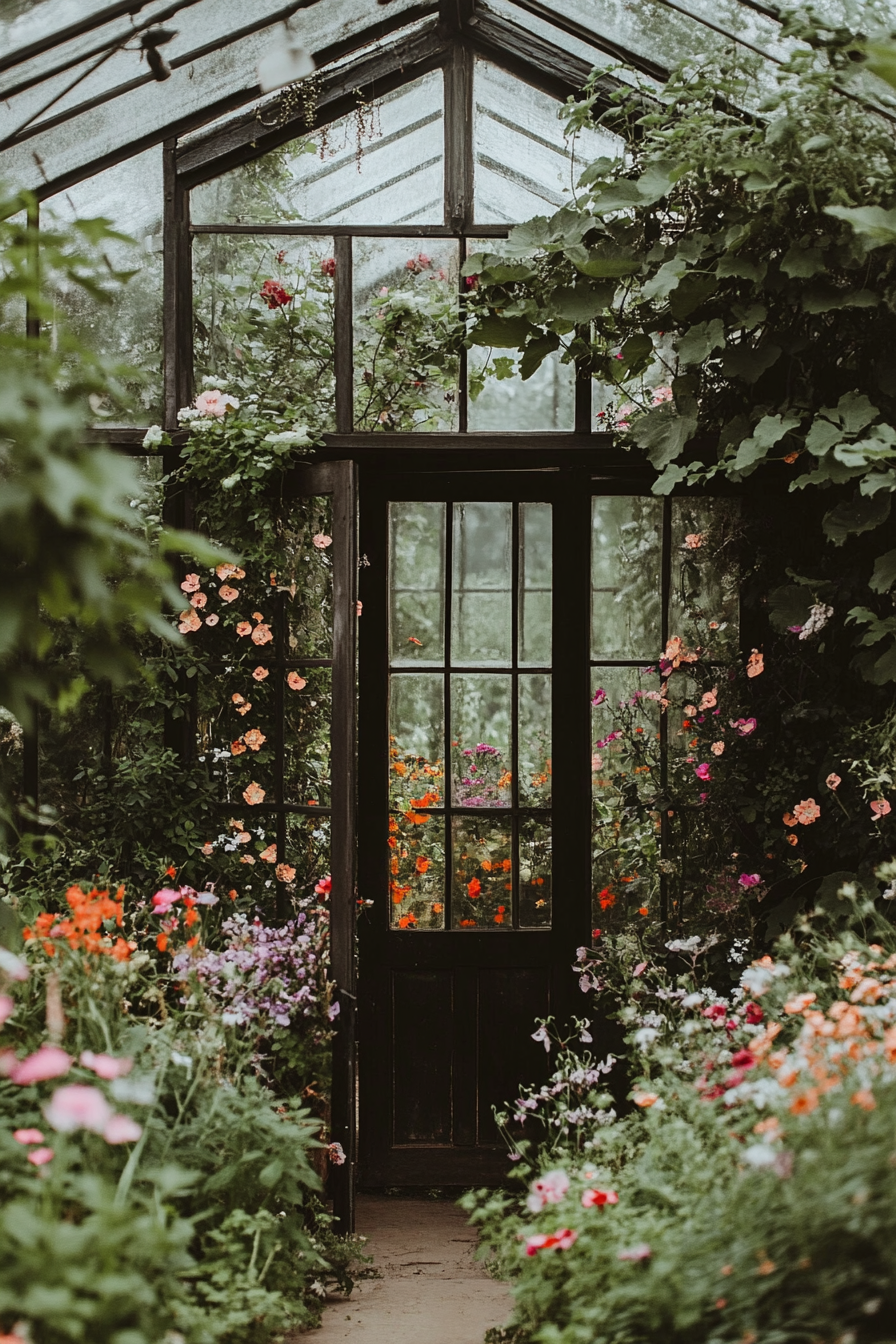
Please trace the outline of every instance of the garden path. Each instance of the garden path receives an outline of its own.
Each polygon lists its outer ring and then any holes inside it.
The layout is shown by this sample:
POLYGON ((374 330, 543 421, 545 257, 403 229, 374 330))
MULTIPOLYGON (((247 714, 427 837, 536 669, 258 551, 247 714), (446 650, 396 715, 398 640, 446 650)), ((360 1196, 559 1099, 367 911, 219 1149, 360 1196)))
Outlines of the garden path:
POLYGON ((513 1302, 507 1285, 493 1280, 474 1258, 477 1234, 467 1223, 466 1216, 453 1202, 362 1194, 358 1201, 356 1224, 359 1233, 369 1238, 365 1249, 383 1278, 359 1282, 348 1299, 331 1300, 325 1311, 321 1330, 301 1338, 309 1344, 482 1344, 486 1329, 503 1324, 509 1317, 513 1302))

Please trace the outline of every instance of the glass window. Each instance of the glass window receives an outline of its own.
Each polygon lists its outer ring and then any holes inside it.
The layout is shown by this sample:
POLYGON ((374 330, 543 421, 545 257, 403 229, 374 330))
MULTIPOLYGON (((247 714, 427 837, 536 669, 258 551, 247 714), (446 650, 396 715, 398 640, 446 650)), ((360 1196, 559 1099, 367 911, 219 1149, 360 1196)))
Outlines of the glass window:
POLYGON ((551 906, 551 505, 537 502, 466 501, 451 503, 394 502, 390 506, 390 813, 388 839, 393 927, 400 929, 443 928, 498 931, 549 925, 551 906), (412 625, 424 635, 408 635, 412 625))
POLYGON ((110 399, 93 410, 97 423, 144 425, 160 420, 162 400, 162 148, 155 147, 85 180, 48 199, 41 205, 40 226, 68 225, 79 219, 104 218, 117 230, 135 239, 135 243, 113 241, 102 244, 110 269, 131 274, 123 284, 109 285, 110 301, 105 302, 88 294, 81 286, 59 279, 53 301, 77 336, 122 369, 121 379, 129 399, 123 411, 110 399))

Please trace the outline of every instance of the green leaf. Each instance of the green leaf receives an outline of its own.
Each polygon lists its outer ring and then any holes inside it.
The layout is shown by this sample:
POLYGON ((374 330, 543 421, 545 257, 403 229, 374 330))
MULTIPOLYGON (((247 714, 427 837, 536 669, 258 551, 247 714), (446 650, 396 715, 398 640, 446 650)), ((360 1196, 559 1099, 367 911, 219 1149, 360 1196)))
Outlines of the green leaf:
POLYGON ((676 288, 687 269, 687 262, 678 256, 664 263, 650 279, 642 285, 642 294, 649 299, 665 299, 676 288))
POLYGON ((760 284, 764 279, 768 268, 765 262, 758 263, 733 253, 721 257, 716 266, 716 275, 720 278, 744 278, 760 284))
POLYGON ((592 198, 591 207, 596 215, 628 209, 645 204, 642 195, 636 182, 626 179, 621 179, 602 190, 592 198))
POLYGON ((822 457, 836 444, 840 442, 843 432, 841 428, 822 416, 817 416, 813 422, 806 436, 805 445, 808 452, 817 457, 822 457))
POLYGON ((652 338, 647 333, 637 333, 626 339, 621 348, 622 364, 628 374, 643 372, 652 358, 654 351, 652 338))
POLYGON ((819 248, 792 244, 781 260, 780 267, 784 274, 792 278, 810 278, 825 268, 824 254, 819 248))
POLYGON ((699 274, 692 272, 683 277, 675 290, 670 293, 669 299, 671 311, 676 319, 683 320, 698 308, 716 291, 718 284, 716 276, 711 274, 699 274))
POLYGON ((510 233, 503 248, 505 255, 517 257, 530 256, 545 248, 550 240, 551 232, 548 219, 543 216, 538 216, 515 227, 510 233))
POLYGON ((600 243, 589 251, 588 261, 575 262, 577 269, 583 274, 597 278, 619 278, 634 274, 641 269, 641 259, 632 255, 628 250, 609 240, 600 243))
POLYGON ((652 493, 656 495, 667 495, 678 485, 688 478, 689 471, 688 466, 672 463, 665 468, 652 487, 652 493))
POLYGON ((823 134, 818 134, 810 138, 801 144, 800 148, 805 153, 818 153, 833 147, 834 142, 830 136, 823 134))
POLYGON ((794 625, 804 625, 808 616, 811 599, 805 587, 790 584, 772 590, 768 597, 768 612, 772 626, 782 632, 794 625))
POLYGON ((609 282, 595 285, 579 284, 572 286, 560 286, 551 294, 551 310, 562 318, 577 324, 588 323, 599 314, 606 311, 612 301, 616 286, 609 282))
POLYGON ((747 468, 751 468, 758 464, 779 441, 788 433, 800 425, 800 417, 776 415, 763 417, 756 426, 751 437, 742 442, 732 465, 735 470, 742 471, 747 468))
POLYGON ((753 384, 775 363, 782 353, 781 348, 772 341, 761 341, 758 346, 752 347, 745 343, 738 346, 728 346, 723 357, 723 370, 726 375, 740 378, 749 384, 753 384))
POLYGON ((646 413, 637 420, 631 432, 636 443, 646 450, 649 461, 658 470, 664 469, 679 456, 697 428, 696 410, 693 414, 681 415, 671 404, 667 403, 646 413))
POLYGON ((848 223, 859 236, 867 240, 868 250, 887 244, 896 243, 896 209, 886 210, 877 205, 871 206, 853 207, 831 206, 825 208, 825 213, 848 223))
POLYGON ((896 583, 896 548, 885 553, 877 558, 869 585, 874 592, 881 593, 889 591, 896 583))
POLYGON ((836 545, 842 545, 849 535, 872 531, 886 522, 890 514, 891 498, 889 493, 869 498, 857 493, 851 501, 843 501, 825 515, 823 522, 823 528, 828 538, 836 545))
POLYGON ((522 379, 526 380, 534 374, 547 356, 560 346, 560 338, 555 332, 548 332, 530 341, 526 346, 520 361, 519 368, 522 379))
POLYGON ((881 299, 874 291, 866 289, 858 290, 849 290, 839 289, 825 281, 816 281, 813 285, 807 288, 801 299, 802 308, 809 314, 818 314, 850 307, 864 308, 877 306, 881 299))
POLYGON ((724 348, 726 343, 724 322, 719 317, 710 321, 697 324, 688 330, 678 344, 678 357, 683 364, 701 364, 716 348, 724 348))
POLYGON ((496 314, 489 314, 480 318, 472 328, 469 334, 470 344, 502 348, 522 348, 533 334, 539 334, 538 329, 524 317, 502 317, 496 314))
POLYGON ((843 395, 840 399, 837 406, 837 412, 845 431, 851 434, 857 434, 874 420, 880 413, 878 408, 863 394, 853 391, 843 395))
POLYGON ((620 159, 611 159, 607 157, 600 157, 586 167, 580 176, 577 183, 578 187, 585 187, 607 177, 617 169, 620 163, 620 159))

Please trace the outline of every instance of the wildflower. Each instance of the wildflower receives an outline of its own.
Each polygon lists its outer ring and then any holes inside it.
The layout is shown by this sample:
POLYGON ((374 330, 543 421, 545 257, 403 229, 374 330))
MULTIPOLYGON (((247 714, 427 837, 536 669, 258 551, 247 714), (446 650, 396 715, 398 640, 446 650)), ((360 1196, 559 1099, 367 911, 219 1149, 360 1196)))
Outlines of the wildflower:
POLYGON ((242 793, 242 796, 248 805, 257 805, 263 802, 265 797, 265 790, 256 783, 252 781, 242 793))
POLYGON ((711 751, 715 756, 719 756, 725 752, 725 742, 721 740, 714 742, 711 746, 711 751))
POLYGON ((673 391, 671 387, 667 386, 663 386, 655 389, 652 399, 652 405, 657 406, 669 401, 673 400, 673 391))
POLYGON ((699 549, 704 543, 705 537, 702 533, 686 534, 684 541, 685 547, 691 550, 699 549))
POLYGON ((271 844, 259 855, 260 861, 271 863, 276 863, 277 859, 277 849, 276 844, 271 844))
POLYGON ((252 631, 252 626, 250 622, 242 621, 236 625, 236 632, 238 636, 243 637, 251 635, 252 631))
POLYGON ((154 449, 162 445, 164 441, 164 433, 160 425, 152 425, 147 430, 142 441, 142 446, 147 449, 154 449))
POLYGON ((549 1053, 551 1048, 551 1042, 545 1026, 541 1024, 535 1033, 532 1033, 531 1038, 535 1041, 544 1045, 545 1051, 549 1053))
POLYGON ((802 1013, 808 1006, 816 1001, 817 995, 813 992, 807 992, 795 996, 788 1000, 784 1005, 784 1012, 791 1015, 802 1013))
POLYGON ((885 799, 871 801, 870 808, 874 819, 879 821, 891 812, 891 804, 885 799))
POLYGON ((214 613, 210 613, 205 619, 206 626, 211 627, 216 626, 219 622, 219 616, 214 613))
POLYGON ((307 684, 306 679, 302 678, 298 673, 293 671, 287 675, 287 683, 292 690, 299 691, 303 689, 307 684))
POLYGON ((852 1095, 850 1099, 852 1104, 856 1105, 867 1111, 876 1110, 876 1101, 872 1092, 867 1088, 857 1089, 852 1095))
POLYGON ((565 1172, 558 1169, 546 1173, 532 1183, 527 1201, 527 1206, 532 1212, 536 1213, 549 1204, 557 1204, 563 1201, 569 1188, 569 1178, 565 1172))
POLYGON ((341 1166, 346 1162, 346 1155, 340 1142, 333 1142, 328 1145, 328 1158, 334 1165, 341 1166))
POLYGON ((81 1053, 79 1062, 84 1067, 92 1071, 99 1077, 108 1081, 125 1076, 130 1072, 133 1066, 133 1059, 128 1057, 115 1057, 104 1053, 97 1054, 88 1050, 81 1053))
POLYGON ((811 607, 808 619, 800 629, 798 636, 800 640, 805 640, 820 632, 834 614, 833 608, 824 604, 816 603, 811 607))
POLYGON ((607 692, 602 688, 598 688, 591 700, 591 705, 595 707, 600 706, 607 698, 607 692))
POLYGON ((253 670, 252 677, 257 681, 261 681, 265 679, 269 676, 269 669, 262 666, 258 666, 253 670))
POLYGON ((13 1065, 9 1075, 12 1082, 22 1087, 65 1075, 71 1067, 73 1060, 63 1049, 53 1045, 43 1045, 35 1052, 13 1065))
POLYGON ((578 1234, 575 1230, 561 1229, 557 1233, 548 1235, 536 1234, 528 1237, 526 1243, 526 1256, 533 1256, 540 1250, 556 1249, 561 1250, 569 1249, 577 1240, 578 1234))
POLYGON ((326 875, 315 884, 314 890, 315 894, 325 897, 330 895, 332 887, 332 881, 330 875, 326 875))
POLYGON ((717 703, 717 687, 703 694, 698 707, 701 711, 715 707, 717 703))
POLYGON ((274 637, 269 625, 264 623, 260 623, 252 630, 251 637, 253 643, 260 646, 272 641, 274 637))
POLYGON ((321 272, 325 275, 331 278, 335 277, 336 271, 336 262, 335 258, 331 257, 321 261, 321 272))
POLYGON ((193 593, 199 590, 201 582, 200 576, 195 573, 188 573, 180 585, 181 590, 185 593, 193 593))
POLYGON ((735 729, 740 736, 749 736, 754 732, 757 726, 757 720, 753 717, 748 718, 740 718, 729 722, 731 727, 735 729))
POLYGON ((657 1104, 660 1100, 659 1096, 656 1092, 636 1090, 632 1094, 632 1099, 637 1106, 643 1109, 648 1109, 657 1104))
POLYGON ((753 888, 761 884, 762 879, 759 874, 755 874, 742 873, 738 879, 738 885, 745 889, 753 888))
POLYGON ((602 910, 605 910, 614 906, 616 902, 616 896, 608 888, 604 888, 601 892, 598 899, 602 910))
POLYGON ((44 1142, 44 1136, 42 1132, 35 1128, 23 1128, 13 1131, 12 1137, 17 1142, 23 1145, 40 1144, 44 1142))
POLYGON ((617 1258, 621 1261, 639 1262, 650 1258, 652 1251, 650 1246, 645 1242, 641 1242, 631 1247, 622 1250, 617 1254, 617 1258))
POLYGON ((56 1090, 43 1112, 51 1126, 58 1131, 68 1133, 82 1128, 101 1134, 112 1117, 111 1107, 102 1093, 94 1086, 79 1084, 70 1084, 56 1090))
POLYGON ((258 751, 266 740, 266 736, 258 729, 254 728, 247 731, 243 736, 243 740, 248 748, 253 751, 258 751))
POLYGON ((143 1131, 141 1126, 129 1116, 115 1113, 108 1121, 103 1130, 103 1138, 111 1145, 115 1145, 137 1141, 141 1136, 143 1131))
POLYGON ((808 825, 813 823, 820 815, 821 811, 820 807, 816 804, 814 798, 810 798, 806 800, 803 800, 794 807, 794 815, 798 823, 802 825, 808 825))
POLYGON ((332 537, 326 534, 318 533, 312 539, 312 543, 314 547, 320 550, 326 550, 332 543, 332 537))
POLYGON ((291 301, 293 296, 288 293, 282 285, 272 279, 268 279, 263 284, 259 294, 269 309, 274 310, 285 307, 291 301))
MULTIPOLYGON (((27 1161, 36 1167, 45 1165, 53 1159, 54 1155, 54 1150, 48 1147, 38 1147, 27 1155, 27 1161)), ((7 1338, 18 1339, 18 1335, 7 1338)))
POLYGON ((618 1203, 618 1195, 616 1191, 612 1190, 605 1191, 597 1189, 588 1189, 583 1192, 581 1199, 582 1208, 599 1207, 618 1203))
POLYGON ((164 916, 169 913, 173 905, 180 901, 182 895, 181 891, 168 888, 156 892, 152 898, 153 913, 157 915, 164 916))
POLYGON ((754 648, 749 656, 746 671, 748 678, 754 678, 764 672, 764 658, 763 654, 754 648))
POLYGON ((749 1001, 745 1006, 745 1018, 747 1023, 753 1025, 757 1025, 763 1021, 764 1017, 763 1010, 756 1003, 749 1001))
POLYGON ((226 562, 216 567, 215 572, 218 578, 222 580, 233 578, 240 580, 245 578, 245 572, 241 567, 226 562))
POLYGON ((201 627, 202 621, 193 607, 190 607, 180 614, 178 629, 180 633, 185 634, 194 632, 201 627))
POLYGON ((702 763, 695 766, 695 773, 698 778, 704 781, 708 782, 712 780, 710 765, 707 763, 702 763))
POLYGON ((234 602, 239 595, 239 590, 225 583, 221 585, 218 591, 218 595, 221 600, 227 603, 234 602))
POLYGON ((296 874, 295 868, 285 863, 281 863, 276 866, 275 871, 276 878, 281 882, 286 883, 292 882, 295 878, 296 874))

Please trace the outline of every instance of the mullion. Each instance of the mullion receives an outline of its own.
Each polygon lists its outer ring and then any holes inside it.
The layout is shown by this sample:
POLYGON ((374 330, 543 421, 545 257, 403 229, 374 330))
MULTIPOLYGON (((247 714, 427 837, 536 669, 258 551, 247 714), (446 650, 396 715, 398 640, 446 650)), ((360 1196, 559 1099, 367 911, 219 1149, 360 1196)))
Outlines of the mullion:
MULTIPOLYGON (((511 712, 511 767, 512 771, 511 788, 512 811, 511 820, 511 883, 512 930, 519 927, 519 852, 520 832, 518 812, 519 800, 519 675, 513 675, 511 685, 512 689, 511 712)), ((520 505, 515 501, 512 505, 511 551, 511 661, 513 674, 518 673, 519 611, 519 597, 521 554, 520 545, 520 505)))
POLYGON ((449 931, 452 927, 453 861, 452 733, 451 720, 451 676, 452 618, 454 526, 454 502, 450 499, 445 502, 445 559, 444 660, 443 677, 445 752, 444 787, 445 808, 444 846, 446 882, 444 896, 444 928, 449 931))

